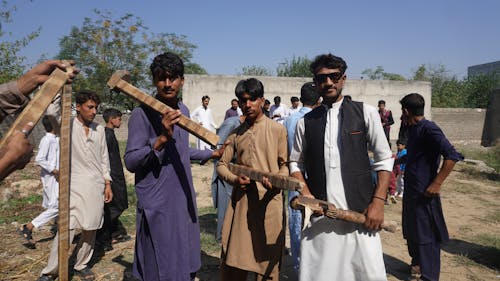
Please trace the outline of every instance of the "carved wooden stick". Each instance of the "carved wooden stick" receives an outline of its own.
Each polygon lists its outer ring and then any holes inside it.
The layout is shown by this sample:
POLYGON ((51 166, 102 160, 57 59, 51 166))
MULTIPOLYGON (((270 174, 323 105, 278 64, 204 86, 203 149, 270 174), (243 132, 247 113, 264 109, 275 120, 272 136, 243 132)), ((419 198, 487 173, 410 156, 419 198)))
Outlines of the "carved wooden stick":
MULTIPOLYGON (((143 103, 160 113, 163 113, 168 110, 172 110, 172 108, 153 97, 148 95, 126 81, 125 80, 128 76, 128 71, 121 70, 114 73, 107 83, 108 87, 112 90, 117 89, 143 103)), ((181 114, 178 125, 185 130, 213 146, 217 145, 219 138, 215 133, 208 130, 196 122, 181 114)))
POLYGON ((13 124, 0 142, 0 147, 2 147, 11 136, 18 130, 22 130, 23 126, 29 122, 33 122, 34 126, 35 126, 42 116, 48 106, 52 101, 58 92, 66 82, 68 78, 67 73, 57 68, 50 75, 48 80, 43 84, 38 92, 26 106, 16 119, 13 124))
MULTIPOLYGON (((307 207, 315 211, 323 210, 324 214, 328 217, 334 219, 338 219, 359 224, 364 224, 366 220, 366 216, 362 214, 355 211, 349 210, 338 209, 335 205, 329 202, 317 199, 301 196, 297 196, 290 202, 290 206, 294 209, 299 210, 303 209, 307 207)), ((397 223, 393 222, 385 222, 381 224, 381 228, 389 232, 395 232, 397 227, 397 223)))
POLYGON ((286 190, 301 191, 304 185, 302 182, 292 177, 280 175, 275 174, 267 172, 263 172, 252 168, 236 164, 229 164, 228 167, 231 172, 236 175, 249 177, 252 180, 262 182, 262 177, 267 177, 272 184, 273 188, 286 189, 286 190))
POLYGON ((59 280, 63 281, 67 281, 69 277, 69 271, 68 254, 70 246, 69 243, 69 215, 70 193, 71 151, 71 122, 72 86, 67 84, 63 87, 62 100, 61 125, 60 152, 59 193, 59 200, 58 237, 58 246, 59 280))

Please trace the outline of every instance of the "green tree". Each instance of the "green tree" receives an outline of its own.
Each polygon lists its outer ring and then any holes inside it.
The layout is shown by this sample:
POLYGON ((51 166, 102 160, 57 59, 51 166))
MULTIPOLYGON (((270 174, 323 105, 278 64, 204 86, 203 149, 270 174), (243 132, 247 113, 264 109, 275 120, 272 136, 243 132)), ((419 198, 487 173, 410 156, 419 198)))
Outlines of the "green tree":
POLYGON ((262 66, 259 66, 254 65, 250 66, 245 66, 242 68, 242 72, 238 74, 240 75, 253 76, 272 76, 271 71, 262 66))
POLYGON ((310 70, 310 65, 312 61, 306 57, 296 57, 294 56, 291 60, 285 59, 286 60, 278 65, 276 72, 277 72, 277 76, 282 77, 312 77, 312 74, 310 70))
POLYGON ((362 74, 367 76, 369 80, 390 80, 401 81, 405 81, 406 79, 405 77, 399 74, 385 72, 383 67, 378 65, 376 69, 366 69, 362 71, 362 74))
POLYGON ((25 57, 19 55, 20 50, 27 46, 34 39, 39 36, 41 28, 38 29, 25 36, 20 39, 9 41, 8 37, 12 36, 11 32, 6 32, 4 29, 4 25, 12 23, 12 14, 16 11, 16 7, 8 4, 6 0, 2 0, 0 3, 0 83, 4 83, 15 79, 22 75, 25 67, 24 65, 25 57))
POLYGON ((490 94, 496 88, 500 87, 500 73, 492 73, 486 74, 476 75, 469 77, 465 80, 466 84, 465 88, 467 92, 467 97, 472 107, 477 108, 485 108, 487 107, 490 94))
POLYGON ((112 18, 111 12, 95 10, 96 19, 85 18, 81 27, 72 27, 71 32, 60 40, 60 50, 57 57, 62 59, 66 58, 75 60, 81 71, 74 84, 75 90, 84 89, 91 89, 101 94, 104 107, 113 107, 130 110, 136 105, 131 99, 122 94, 111 93, 106 86, 107 81, 115 71, 122 69, 128 70, 131 75, 131 83, 139 88, 151 90, 152 84, 148 68, 153 56, 163 52, 169 51, 179 54, 185 62, 187 71, 199 73, 207 73, 202 67, 190 61, 192 57, 192 53, 196 46, 188 42, 185 36, 170 33, 150 34, 140 18, 131 14, 127 14, 116 19, 112 18))

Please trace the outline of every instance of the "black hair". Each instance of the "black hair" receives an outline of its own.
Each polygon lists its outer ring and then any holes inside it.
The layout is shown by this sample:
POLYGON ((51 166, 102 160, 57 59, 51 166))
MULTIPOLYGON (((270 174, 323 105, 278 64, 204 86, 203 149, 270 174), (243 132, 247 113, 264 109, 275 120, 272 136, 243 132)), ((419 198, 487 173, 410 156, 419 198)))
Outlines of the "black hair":
POLYGON ((322 68, 335 69, 339 69, 342 74, 344 74, 347 68, 347 65, 345 61, 340 57, 335 56, 330 53, 326 54, 318 55, 315 59, 310 65, 310 70, 314 76, 315 75, 316 75, 318 71, 322 68))
POLYGON ((239 102, 238 101, 237 99, 233 99, 232 98, 231 103, 235 102, 239 102))
POLYGON ((295 96, 292 96, 290 100, 292 102, 290 103, 299 102, 299 98, 295 96))
POLYGON ((320 97, 320 95, 316 92, 315 85, 313 82, 306 82, 301 88, 301 94, 300 101, 305 105, 311 106, 317 103, 320 97))
POLYGON ((406 141, 402 139, 398 139, 396 142, 397 146, 399 144, 407 146, 406 145, 406 141))
POLYGON ((277 102, 281 102, 281 97, 279 96, 275 96, 273 100, 274 100, 275 104, 277 102))
POLYGON ((112 118, 121 117, 122 115, 122 113, 118 110, 114 108, 107 108, 103 113, 103 118, 106 123, 112 118))
POLYGON ((387 103, 383 100, 379 100, 378 103, 378 105, 382 105, 381 104, 385 105, 387 103))
POLYGON ((51 119, 49 115, 44 115, 44 117, 42 119, 42 123, 47 133, 48 132, 52 132, 54 131, 54 127, 51 119))
POLYGON ((170 52, 166 52, 156 56, 153 60, 152 64, 150 65, 150 69, 153 79, 154 84, 155 82, 164 80, 168 77, 173 78, 184 78, 184 65, 182 59, 176 54, 170 52))
POLYGON ((420 94, 416 93, 411 93, 402 98, 399 104, 401 104, 403 109, 407 109, 409 113, 413 114, 415 116, 424 116, 425 101, 423 97, 420 94))
POLYGON ((267 99, 265 99, 264 104, 266 105, 270 105, 270 101, 267 99))
POLYGON ((235 92, 236 96, 240 99, 242 98, 243 94, 247 93, 252 98, 260 98, 264 96, 264 87, 262 83, 262 82, 255 78, 250 78, 248 79, 239 81, 236 87, 235 92))
POLYGON ((210 97, 208 95, 204 95, 201 99, 203 101, 206 99, 210 100, 210 97))
POLYGON ((98 106, 101 102, 101 101, 97 93, 91 90, 81 90, 75 94, 75 103, 81 105, 87 102, 89 100, 93 100, 98 106))

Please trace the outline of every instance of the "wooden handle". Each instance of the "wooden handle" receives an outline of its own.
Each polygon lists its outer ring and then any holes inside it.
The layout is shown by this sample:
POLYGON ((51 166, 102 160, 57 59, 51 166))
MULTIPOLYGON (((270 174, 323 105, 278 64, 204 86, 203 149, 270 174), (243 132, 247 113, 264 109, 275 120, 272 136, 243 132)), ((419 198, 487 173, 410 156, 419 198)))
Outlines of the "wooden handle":
MULTIPOLYGON (((172 108, 153 97, 143 92, 123 79, 127 77, 128 73, 124 70, 115 72, 109 80, 107 84, 110 89, 117 89, 126 94, 134 98, 140 102, 148 106, 158 112, 163 113, 168 110, 172 110, 172 108)), ((181 115, 178 125, 185 130, 213 146, 217 146, 219 136, 203 127, 198 123, 190 119, 184 115, 181 115)))
MULTIPOLYGON (((328 217, 334 219, 338 219, 359 224, 364 224, 366 220, 365 215, 355 211, 349 210, 337 209, 335 205, 326 201, 316 199, 302 196, 297 196, 290 202, 290 206, 294 209, 299 210, 303 209, 307 207, 315 211, 323 210, 324 214, 328 217)), ((397 223, 391 221, 382 223, 381 228, 389 232, 395 233, 397 227, 397 223)))
POLYGON ((304 185, 303 183, 296 179, 292 177, 280 175, 275 174, 267 172, 263 172, 252 168, 240 165, 234 164, 229 164, 228 168, 233 174, 241 176, 247 176, 252 180, 261 182, 263 177, 267 177, 271 183, 273 187, 281 189, 291 190, 296 191, 301 191, 304 185))
POLYGON ((22 130, 23 126, 29 122, 33 122, 34 126, 36 125, 41 118, 43 114, 58 92, 66 82, 68 78, 67 73, 57 68, 50 74, 48 79, 41 87, 37 94, 35 95, 18 116, 9 130, 4 136, 0 142, 0 147, 3 147, 9 138, 17 131, 22 130))

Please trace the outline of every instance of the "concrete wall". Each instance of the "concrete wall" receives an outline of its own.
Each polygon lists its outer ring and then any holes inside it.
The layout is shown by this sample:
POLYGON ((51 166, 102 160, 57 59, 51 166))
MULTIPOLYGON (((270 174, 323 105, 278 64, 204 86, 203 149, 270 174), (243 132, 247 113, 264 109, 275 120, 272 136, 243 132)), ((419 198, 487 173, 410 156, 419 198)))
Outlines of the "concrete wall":
MULTIPOLYGON (((363 80, 347 80, 343 93, 345 95, 351 95, 354 100, 361 101, 372 105, 376 107, 379 99, 386 100, 386 107, 392 110, 395 121, 396 122, 391 131, 391 139, 397 139, 397 135, 400 124, 399 120, 401 113, 399 101, 404 95, 415 92, 421 94, 427 100, 425 114, 432 119, 432 113, 430 109, 431 91, 430 82, 412 81, 363 80)), ((245 76, 198 75, 186 75, 183 90, 183 101, 191 111, 201 105, 201 97, 207 94, 211 98, 209 107, 212 109, 216 124, 220 125, 223 121, 225 112, 230 106, 231 99, 235 98, 234 89, 239 80, 249 78, 245 76)), ((255 77, 264 83, 264 89, 265 97, 270 100, 272 105, 274 96, 280 96, 283 103, 290 107, 290 97, 295 96, 300 97, 300 88, 306 82, 311 81, 311 78, 265 77, 255 77)))
POLYGON ((446 136, 450 141, 457 142, 475 142, 480 143, 483 131, 486 109, 474 108, 432 108, 433 120, 443 131, 446 136))

